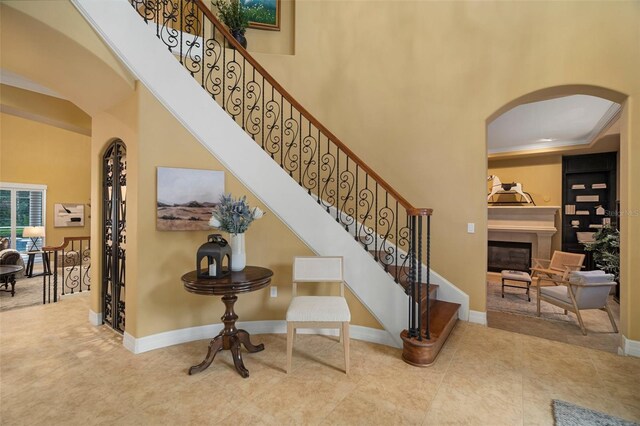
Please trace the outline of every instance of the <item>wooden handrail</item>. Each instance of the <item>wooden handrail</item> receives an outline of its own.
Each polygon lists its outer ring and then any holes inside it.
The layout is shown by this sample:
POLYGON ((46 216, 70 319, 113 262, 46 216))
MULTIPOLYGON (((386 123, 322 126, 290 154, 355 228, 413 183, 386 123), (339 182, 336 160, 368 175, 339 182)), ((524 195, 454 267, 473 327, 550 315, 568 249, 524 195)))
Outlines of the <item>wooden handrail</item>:
POLYGON ((431 215, 433 210, 429 208, 416 208, 403 197, 350 149, 337 137, 330 131, 306 109, 290 95, 288 91, 277 82, 240 44, 231 34, 226 27, 215 16, 202 0, 195 0, 198 7, 203 13, 216 27, 236 50, 240 51, 242 56, 249 62, 251 66, 259 72, 268 82, 274 88, 313 125, 318 129, 364 171, 376 181, 404 207, 410 216, 420 216, 431 215))
POLYGON ((55 251, 64 249, 70 242, 75 241, 79 241, 90 240, 90 236, 82 236, 80 237, 64 237, 63 243, 61 245, 57 246, 46 246, 42 247, 42 251, 55 251))

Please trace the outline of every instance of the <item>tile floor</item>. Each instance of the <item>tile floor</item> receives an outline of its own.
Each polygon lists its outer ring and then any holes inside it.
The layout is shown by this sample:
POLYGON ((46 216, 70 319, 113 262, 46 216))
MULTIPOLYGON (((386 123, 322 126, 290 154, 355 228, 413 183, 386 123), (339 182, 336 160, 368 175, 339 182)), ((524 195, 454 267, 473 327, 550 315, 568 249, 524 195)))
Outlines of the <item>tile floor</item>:
POLYGON ((201 362, 209 342, 199 341, 134 355, 122 347, 121 337, 103 327, 93 327, 87 322, 88 300, 86 295, 65 298, 62 303, 8 311, 0 314, 0 425, 65 425, 114 424, 118 425, 247 424, 454 424, 495 425, 552 424, 551 399, 561 399, 630 420, 640 421, 640 360, 530 336, 459 322, 434 366, 422 369, 409 366, 400 360, 400 350, 352 339, 352 374, 344 375, 341 347, 333 337, 302 335, 297 341, 292 374, 285 374, 285 335, 256 335, 254 341, 266 343, 266 351, 243 356, 251 377, 243 379, 234 371, 229 352, 222 352, 209 369, 193 376, 186 375, 188 367, 201 362))

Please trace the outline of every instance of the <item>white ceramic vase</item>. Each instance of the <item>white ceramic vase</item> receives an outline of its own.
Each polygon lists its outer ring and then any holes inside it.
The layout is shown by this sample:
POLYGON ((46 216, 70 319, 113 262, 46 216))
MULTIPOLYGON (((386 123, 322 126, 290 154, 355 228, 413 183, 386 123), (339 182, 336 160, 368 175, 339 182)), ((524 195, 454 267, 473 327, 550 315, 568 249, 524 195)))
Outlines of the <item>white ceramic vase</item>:
POLYGON ((238 234, 230 234, 231 241, 230 242, 232 250, 231 261, 231 270, 236 272, 241 271, 245 268, 246 264, 245 237, 244 233, 240 233, 238 234))

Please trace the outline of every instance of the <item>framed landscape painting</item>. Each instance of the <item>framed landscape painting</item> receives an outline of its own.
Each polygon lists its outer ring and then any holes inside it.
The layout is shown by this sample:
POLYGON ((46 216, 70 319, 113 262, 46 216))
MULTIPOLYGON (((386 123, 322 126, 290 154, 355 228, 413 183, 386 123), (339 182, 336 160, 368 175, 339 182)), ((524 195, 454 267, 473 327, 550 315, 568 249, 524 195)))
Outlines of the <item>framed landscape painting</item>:
POLYGON ((220 198, 224 193, 224 172, 207 170, 157 167, 157 230, 164 231, 208 230, 213 207, 219 203, 220 198))
POLYGON ((280 0, 243 0, 243 5, 248 14, 250 28, 273 30, 280 31, 280 0))

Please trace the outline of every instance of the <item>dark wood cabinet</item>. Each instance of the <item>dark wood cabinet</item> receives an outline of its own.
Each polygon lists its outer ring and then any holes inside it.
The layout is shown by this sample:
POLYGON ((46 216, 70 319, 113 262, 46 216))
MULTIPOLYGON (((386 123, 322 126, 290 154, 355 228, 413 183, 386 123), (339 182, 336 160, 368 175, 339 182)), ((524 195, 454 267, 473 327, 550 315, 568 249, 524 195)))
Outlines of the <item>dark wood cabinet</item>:
POLYGON ((586 253, 585 269, 590 270, 596 268, 589 253, 584 251, 584 241, 589 239, 589 234, 597 231, 602 226, 609 223, 613 226, 617 226, 616 174, 617 166, 617 152, 563 157, 562 228, 562 251, 577 253, 586 253))

